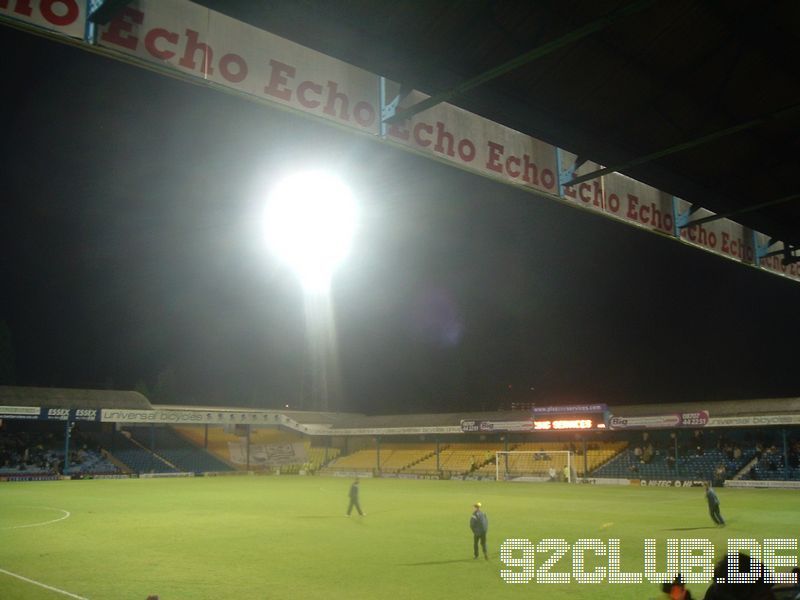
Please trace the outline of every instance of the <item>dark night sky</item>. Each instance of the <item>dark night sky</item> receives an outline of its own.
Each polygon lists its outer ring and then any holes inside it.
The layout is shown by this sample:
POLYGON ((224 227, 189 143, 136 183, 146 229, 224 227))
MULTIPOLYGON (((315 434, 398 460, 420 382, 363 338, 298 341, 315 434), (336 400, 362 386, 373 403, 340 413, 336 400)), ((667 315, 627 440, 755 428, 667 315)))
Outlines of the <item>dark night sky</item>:
POLYGON ((570 400, 624 403, 800 395, 794 348, 800 329, 794 310, 800 305, 800 285, 753 271, 691 248, 300 118, 0 26, 0 51, 3 59, 2 200, 0 211, 0 318, 11 331, 18 385, 131 388, 143 380, 152 390, 161 372, 172 371, 180 402, 271 407, 299 400, 305 351, 302 296, 297 283, 268 256, 258 235, 259 189, 295 167, 326 166, 342 172, 362 202, 362 222, 352 255, 335 280, 334 296, 343 384, 342 409, 374 413, 492 408, 512 396, 544 403, 570 400))

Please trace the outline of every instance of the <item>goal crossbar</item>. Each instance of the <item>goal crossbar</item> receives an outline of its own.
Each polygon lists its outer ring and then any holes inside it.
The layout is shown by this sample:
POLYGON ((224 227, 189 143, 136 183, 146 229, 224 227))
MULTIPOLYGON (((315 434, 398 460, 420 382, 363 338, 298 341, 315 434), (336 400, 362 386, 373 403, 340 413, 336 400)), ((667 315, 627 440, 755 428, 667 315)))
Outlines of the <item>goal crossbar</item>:
POLYGON ((496 451, 496 479, 500 481, 510 479, 536 481, 566 481, 572 484, 576 479, 573 456, 574 452, 566 450, 528 450, 524 451, 496 451))

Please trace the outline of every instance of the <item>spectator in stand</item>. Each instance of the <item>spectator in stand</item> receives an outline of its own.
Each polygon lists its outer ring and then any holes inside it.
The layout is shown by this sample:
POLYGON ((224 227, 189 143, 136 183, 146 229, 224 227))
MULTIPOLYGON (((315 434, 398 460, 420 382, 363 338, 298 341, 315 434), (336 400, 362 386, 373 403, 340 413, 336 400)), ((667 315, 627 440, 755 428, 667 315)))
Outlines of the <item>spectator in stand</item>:
POLYGON ((727 472, 727 470, 724 464, 721 464, 716 467, 714 474, 715 483, 718 485, 722 484, 724 482, 727 472))
POLYGON ((694 452, 696 456, 702 456, 704 453, 704 448, 703 435, 701 430, 695 430, 693 434, 693 444, 694 452))

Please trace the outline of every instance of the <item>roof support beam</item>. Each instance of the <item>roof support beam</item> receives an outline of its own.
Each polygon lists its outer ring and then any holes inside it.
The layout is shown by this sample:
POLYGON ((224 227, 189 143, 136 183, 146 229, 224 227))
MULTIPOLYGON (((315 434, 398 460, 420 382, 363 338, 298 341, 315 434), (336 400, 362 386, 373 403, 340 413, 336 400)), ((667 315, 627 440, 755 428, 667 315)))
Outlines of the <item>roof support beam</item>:
POLYGON ((110 22, 116 16, 120 13, 123 7, 131 2, 131 0, 91 0, 89 8, 89 21, 97 25, 104 25, 110 22))
POLYGON ((435 95, 410 107, 397 112, 392 116, 384 121, 388 124, 407 119, 427 109, 461 95, 473 88, 545 56, 561 48, 572 44, 588 36, 609 26, 620 19, 639 12, 649 7, 657 0, 636 0, 594 21, 576 29, 552 41, 537 47, 492 69, 465 81, 448 90, 435 95))
MULTIPOLYGON (((779 255, 783 255, 786 254, 787 250, 786 248, 780 248, 782 249, 772 251, 762 255, 758 258, 766 258, 779 255)), ((789 252, 791 252, 793 248, 789 248, 789 252)))
POLYGON ((800 109, 800 104, 795 104, 790 106, 740 124, 710 133, 695 139, 660 150, 616 166, 603 168, 577 177, 563 185, 571 186, 612 173, 625 170, 674 154, 706 144, 717 140, 761 125, 771 121, 780 119, 791 115, 800 109))
POLYGON ((800 198, 800 193, 795 193, 780 198, 750 206, 735 210, 705 217, 692 221, 688 221, 678 226, 681 228, 685 228, 706 223, 725 218, 728 218, 769 207, 786 203, 800 198))

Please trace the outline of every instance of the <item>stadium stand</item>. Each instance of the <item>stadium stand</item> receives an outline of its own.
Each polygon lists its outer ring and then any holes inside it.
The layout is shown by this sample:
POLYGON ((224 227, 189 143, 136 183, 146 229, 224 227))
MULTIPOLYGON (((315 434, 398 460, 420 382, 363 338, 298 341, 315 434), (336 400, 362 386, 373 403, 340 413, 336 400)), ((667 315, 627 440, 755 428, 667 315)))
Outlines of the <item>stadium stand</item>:
POLYGON ((337 458, 340 453, 340 449, 336 448, 317 447, 309 446, 307 447, 308 459, 312 470, 317 471, 327 465, 331 461, 337 458))
POLYGON ((65 460, 63 427, 49 423, 40 423, 38 429, 22 430, 19 425, 13 430, 6 429, 0 439, 0 475, 80 475, 115 474, 120 470, 104 455, 99 447, 95 448, 91 441, 76 430, 72 438, 73 443, 69 459, 69 466, 65 469, 65 460))
POLYGON ((375 469, 377 464, 377 450, 373 448, 369 449, 364 449, 356 451, 348 455, 340 456, 326 467, 322 472, 343 471, 371 471, 375 469))
POLYGON ((435 455, 435 447, 431 447, 431 444, 385 444, 381 446, 380 461, 380 471, 388 473, 398 473, 408 469, 434 455, 435 455))
POLYGON ((765 443, 759 442, 755 448, 752 463, 747 465, 745 472, 741 474, 744 478, 758 480, 800 480, 800 442, 794 441, 788 445, 787 460, 784 460, 783 452, 777 440, 765 443))
POLYGON ((135 473, 160 473, 179 472, 179 469, 131 438, 129 432, 123 432, 115 436, 114 443, 113 456, 135 473))
MULTIPOLYGON (((224 427, 220 426, 209 426, 207 433, 207 446, 205 449, 218 460, 230 466, 235 469, 244 469, 244 465, 236 465, 231 462, 230 457, 229 442, 240 443, 242 438, 231 431, 226 431, 224 427)), ((199 448, 203 448, 206 437, 206 433, 203 427, 189 426, 177 426, 173 429, 185 439, 190 441, 194 445, 199 448)))
POLYGON ((297 463, 279 466, 279 470, 281 474, 297 474, 303 471, 307 473, 314 473, 324 467, 327 463, 339 456, 339 450, 334 448, 312 447, 309 441, 304 441, 307 459, 305 463, 297 463))
POLYGON ((107 456, 101 453, 80 449, 75 454, 75 460, 70 459, 70 466, 63 470, 65 475, 80 475, 84 476, 118 474, 120 470, 107 456))
POLYGON ((662 451, 657 451, 648 463, 635 454, 635 449, 629 449, 625 451, 595 471, 592 475, 598 477, 625 478, 648 478, 668 480, 680 478, 685 478, 711 480, 719 480, 736 473, 752 458, 752 454, 743 454, 741 458, 737 460, 728 458, 722 451, 716 449, 705 451, 699 455, 679 456, 678 460, 669 460, 670 454, 662 451), (715 471, 724 465, 725 473, 721 476, 715 471))
MULTIPOLYGON (((441 446, 439 456, 439 470, 452 474, 465 474, 480 468, 494 458, 494 453, 498 450, 502 450, 504 446, 500 443, 491 443, 477 442, 475 443, 453 443, 441 446)), ((424 474, 436 473, 436 455, 434 450, 428 456, 414 464, 408 466, 404 472, 424 474)))
POLYGON ((693 406, 680 403, 610 407, 611 414, 621 419, 697 410, 717 418, 741 418, 742 427, 681 427, 651 430, 615 428, 582 432, 479 432, 463 428, 463 422, 517 422, 530 418, 530 411, 520 410, 473 413, 394 415, 363 415, 269 410, 266 423, 257 426, 235 425, 145 426, 127 425, 129 438, 116 433, 115 414, 121 422, 131 419, 130 410, 195 410, 202 407, 152 406, 142 394, 109 390, 73 390, 0 386, 0 404, 13 409, 0 425, 0 472, 58 473, 62 471, 66 409, 84 409, 74 423, 75 431, 85 429, 87 445, 73 432, 67 473, 161 472, 247 469, 286 473, 332 473, 351 470, 426 476, 493 478, 497 469, 495 452, 502 450, 537 452, 541 455, 512 459, 512 471, 540 473, 563 467, 563 457, 550 461, 544 456, 551 451, 571 450, 575 475, 639 479, 712 479, 718 482, 731 479, 800 479, 800 430, 792 420, 800 415, 800 398, 712 401, 693 406), (295 463, 274 467, 296 451, 298 442, 306 448, 295 463), (44 436, 43 442, 28 437, 12 449, 17 431, 44 436), (250 464, 242 463, 243 447, 250 432, 250 464), (439 454, 434 440, 420 429, 438 429, 439 454), (251 447, 296 444, 291 450, 251 447), (18 407, 33 407, 34 412, 18 411, 18 407), (100 420, 99 408, 110 410, 100 420), (380 449, 374 447, 376 436, 381 440, 380 449), (154 440, 155 454, 149 450, 154 440))
MULTIPOLYGON (((340 453, 339 449, 312 446, 309 438, 304 438, 296 433, 266 428, 254 428, 251 432, 250 441, 251 445, 263 444, 268 445, 303 442, 306 452, 306 462, 283 465, 278 470, 283 474, 296 474, 302 470, 316 472, 332 460, 338 457, 340 453)), ((246 438, 233 432, 230 428, 219 426, 212 426, 208 428, 207 451, 214 459, 223 463, 230 469, 245 469, 247 465, 239 465, 231 462, 229 443, 239 444, 244 443, 246 438)), ((194 447, 201 450, 206 438, 204 427, 192 426, 174 426, 174 430, 177 436, 184 439, 194 447)), ((257 469, 257 465, 251 465, 251 469, 257 469)))
POLYGON ((158 427, 142 426, 126 428, 131 434, 134 439, 147 449, 153 443, 156 452, 179 470, 183 472, 221 472, 234 470, 231 466, 209 453, 191 443, 168 426, 158 427))

